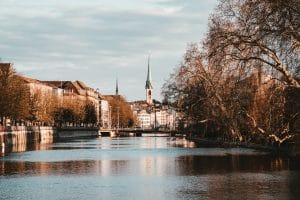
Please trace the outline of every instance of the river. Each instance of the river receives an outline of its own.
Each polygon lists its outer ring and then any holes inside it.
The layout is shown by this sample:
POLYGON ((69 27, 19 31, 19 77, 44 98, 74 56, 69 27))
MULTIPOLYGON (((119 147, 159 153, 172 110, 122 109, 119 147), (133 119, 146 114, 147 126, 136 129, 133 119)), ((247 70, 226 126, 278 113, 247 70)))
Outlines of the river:
POLYGON ((168 199, 172 200, 181 199, 257 199, 300 199, 300 170, 299 163, 293 160, 250 149, 236 148, 206 148, 196 147, 195 144, 184 139, 163 137, 140 137, 118 138, 101 137, 94 139, 82 139, 58 142, 51 144, 37 144, 23 152, 10 152, 0 158, 0 199, 78 199, 138 199, 145 200, 168 199))

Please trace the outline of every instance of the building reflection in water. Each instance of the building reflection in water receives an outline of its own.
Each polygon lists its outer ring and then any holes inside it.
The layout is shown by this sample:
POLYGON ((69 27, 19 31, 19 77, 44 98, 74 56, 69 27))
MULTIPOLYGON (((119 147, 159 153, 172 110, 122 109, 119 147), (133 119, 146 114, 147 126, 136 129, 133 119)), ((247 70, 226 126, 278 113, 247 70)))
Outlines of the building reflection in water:
POLYGON ((298 188, 300 184, 299 170, 300 166, 298 162, 289 158, 279 157, 268 154, 240 149, 209 149, 205 148, 189 149, 195 145, 185 140, 170 138, 114 138, 114 139, 107 138, 96 140, 79 140, 71 142, 65 142, 48 145, 37 144, 12 147, 14 151, 22 152, 29 149, 40 150, 46 150, 41 154, 36 151, 12 154, 0 160, 0 175, 4 180, 8 177, 43 176, 66 176, 70 177, 87 176, 107 180, 104 192, 108 197, 114 189, 111 185, 119 185, 114 181, 119 180, 126 184, 139 183, 143 184, 133 186, 141 196, 157 194, 169 196, 174 195, 178 198, 171 199, 196 199, 200 197, 211 199, 232 199, 272 199, 276 197, 280 199, 287 199, 299 195, 298 188), (167 184, 172 184, 172 192, 168 194, 163 191, 155 191, 161 186, 151 187, 152 183, 159 185, 160 183, 165 186, 161 190, 169 191, 167 184), (44 156, 44 161, 39 161, 40 155, 44 156), (62 153, 54 161, 57 152, 62 153), (70 154, 73 158, 69 160, 70 154))
POLYGON ((151 156, 144 156, 136 160, 81 160, 57 162, 30 162, 22 161, 18 162, 1 160, 1 170, 0 175, 23 174, 46 174, 50 175, 69 174, 89 174, 105 176, 126 174, 131 175, 135 173, 139 173, 144 176, 161 176, 178 175, 182 176, 210 174, 218 174, 240 172, 254 172, 281 171, 290 169, 289 160, 281 158, 271 159, 264 156, 256 157, 258 156, 183 156, 179 157, 151 156))
POLYGON ((143 137, 139 146, 141 148, 167 148, 171 147, 188 148, 195 148, 196 146, 196 144, 194 142, 187 140, 184 138, 164 138, 164 139, 157 137, 145 137, 144 139, 143 137))
POLYGON ((45 137, 40 139, 42 140, 39 142, 31 142, 29 143, 25 142, 17 143, 13 145, 10 145, 2 146, 1 151, 0 157, 2 157, 14 152, 24 152, 34 150, 45 150, 49 148, 48 145, 48 144, 52 144, 54 142, 53 137, 49 137, 45 138, 45 137))
MULTIPOLYGON (((106 150, 110 150, 101 152, 96 160, 75 160, 59 162, 34 162, 1 160, 1 170, 0 175, 21 174, 94 174, 103 176, 138 173, 145 176, 193 175, 211 174, 215 173, 246 172, 282 171, 292 168, 299 169, 299 164, 291 161, 287 158, 278 157, 267 154, 240 154, 202 155, 187 155, 177 154, 178 148, 173 151, 173 147, 192 148, 195 144, 185 140, 168 138, 163 139, 157 138, 143 138, 133 142, 135 144, 128 144, 128 139, 117 139, 113 140, 109 139, 101 140, 101 143, 91 144, 90 145, 74 142, 73 144, 65 143, 53 145, 34 144, 18 145, 12 146, 10 150, 16 152, 21 152, 31 150, 61 150, 82 148, 89 152, 89 148, 94 145, 93 149, 106 150), (133 149, 137 148, 143 150, 122 151, 122 149, 131 145, 133 145, 133 149)), ((8 152, 5 148, 5 154, 8 152)))

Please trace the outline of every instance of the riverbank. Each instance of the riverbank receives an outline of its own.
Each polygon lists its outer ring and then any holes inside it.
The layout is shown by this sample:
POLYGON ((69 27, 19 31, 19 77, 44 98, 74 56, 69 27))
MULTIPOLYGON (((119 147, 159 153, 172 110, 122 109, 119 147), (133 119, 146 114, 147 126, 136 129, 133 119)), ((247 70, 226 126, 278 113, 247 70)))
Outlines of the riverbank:
MULTIPOLYGON (((299 143, 292 144, 294 145, 292 146, 288 146, 272 145, 274 146, 251 143, 243 142, 238 142, 226 141, 215 139, 202 138, 194 137, 188 137, 187 139, 192 141, 196 143, 198 145, 196 146, 207 147, 212 147, 231 148, 238 147, 243 148, 256 149, 257 150, 270 152, 276 154, 285 155, 291 157, 300 157, 299 145, 295 145, 299 143)), ((296 139, 297 142, 299 139, 299 135, 296 139)))
POLYGON ((56 128, 57 130, 57 137, 60 139, 67 139, 78 138, 91 137, 95 137, 99 136, 99 128, 95 127, 59 127, 61 128, 56 128))
POLYGON ((0 147, 4 148, 8 146, 24 146, 24 144, 38 143, 45 144, 52 143, 58 139, 65 139, 85 137, 94 137, 98 136, 98 128, 92 127, 62 127, 58 128, 50 126, 0 126, 0 147))
POLYGON ((16 145, 21 144, 34 143, 38 142, 39 143, 52 143, 53 141, 57 136, 57 131, 55 127, 43 126, 0 126, 0 146, 16 145))

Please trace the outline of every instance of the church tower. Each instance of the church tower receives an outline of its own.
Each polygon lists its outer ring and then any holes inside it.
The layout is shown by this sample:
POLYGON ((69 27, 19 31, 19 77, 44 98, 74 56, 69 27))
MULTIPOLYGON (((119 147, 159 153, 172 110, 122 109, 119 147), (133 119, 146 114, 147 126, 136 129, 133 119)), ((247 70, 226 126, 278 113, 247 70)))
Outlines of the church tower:
POLYGON ((146 102, 151 105, 153 104, 153 89, 151 77, 150 61, 150 54, 148 57, 148 67, 147 78, 145 87, 146 91, 146 102))
POLYGON ((119 94, 118 81, 118 77, 116 80, 116 90, 115 95, 118 96, 119 94))

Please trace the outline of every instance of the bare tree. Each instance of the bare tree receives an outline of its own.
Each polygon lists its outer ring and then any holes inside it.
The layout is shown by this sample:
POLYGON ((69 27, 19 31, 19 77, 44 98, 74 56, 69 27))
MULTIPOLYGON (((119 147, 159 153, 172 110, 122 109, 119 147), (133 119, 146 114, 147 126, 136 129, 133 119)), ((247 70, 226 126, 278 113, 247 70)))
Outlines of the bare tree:
POLYGON ((300 29, 300 4, 299 0, 293 0, 289 1, 279 0, 222 0, 215 13, 211 16, 210 29, 206 42, 209 59, 217 66, 223 66, 245 68, 254 68, 261 67, 265 73, 267 73, 274 78, 279 79, 288 85, 299 88, 300 84, 296 77, 299 76, 300 61, 299 52, 299 47, 300 43, 299 39, 300 29))
POLYGON ((250 81, 246 80, 242 81, 241 75, 235 73, 231 73, 224 68, 216 67, 212 65, 207 60, 205 52, 201 51, 197 45, 191 44, 188 48, 184 56, 184 60, 181 64, 170 77, 163 88, 163 95, 178 106, 186 115, 186 120, 195 125, 204 124, 207 128, 207 124, 210 124, 208 128, 211 129, 210 133, 218 133, 227 135, 229 137, 238 138, 243 139, 239 128, 244 123, 242 119, 244 110, 250 106, 244 101, 250 98, 247 95, 251 92, 248 85, 244 85, 250 81), (243 96, 247 96, 247 98, 243 98, 243 96))
POLYGON ((271 79, 264 75, 267 79, 262 83, 261 79, 262 75, 258 73, 239 72, 239 77, 235 72, 229 73, 226 69, 210 66, 208 62, 205 62, 205 54, 202 53, 197 46, 193 44, 188 49, 181 64, 170 77, 163 87, 163 93, 168 101, 170 101, 180 109, 185 115, 186 119, 189 123, 190 127, 194 127, 194 131, 198 133, 206 132, 205 137, 219 137, 224 136, 228 139, 250 140, 253 142, 266 142, 269 137, 280 143, 292 138, 293 134, 289 129, 291 120, 285 116, 286 99, 285 88, 279 81, 271 79))

